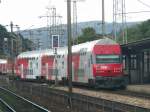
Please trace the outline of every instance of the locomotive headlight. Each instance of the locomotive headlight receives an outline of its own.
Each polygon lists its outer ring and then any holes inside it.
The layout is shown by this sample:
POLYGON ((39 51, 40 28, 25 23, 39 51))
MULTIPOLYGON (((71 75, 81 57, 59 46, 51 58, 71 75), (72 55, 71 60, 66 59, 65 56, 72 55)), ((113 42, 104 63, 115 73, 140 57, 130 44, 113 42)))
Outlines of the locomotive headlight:
POLYGON ((122 68, 114 68, 114 72, 122 72, 122 68))

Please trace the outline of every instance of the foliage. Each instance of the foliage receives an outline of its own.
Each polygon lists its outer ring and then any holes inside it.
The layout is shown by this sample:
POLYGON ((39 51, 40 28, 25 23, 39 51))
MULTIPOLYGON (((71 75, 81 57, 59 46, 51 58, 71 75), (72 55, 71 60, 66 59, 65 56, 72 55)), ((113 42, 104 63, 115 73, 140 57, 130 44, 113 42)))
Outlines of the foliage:
POLYGON ((17 55, 19 53, 18 50, 19 48, 17 47, 20 47, 18 43, 20 42, 22 43, 23 51, 31 50, 31 46, 32 42, 27 39, 24 39, 22 35, 20 34, 15 34, 14 32, 12 33, 13 32, 8 32, 4 26, 0 25, 0 58, 4 58, 12 56, 12 54, 13 52, 13 55, 17 55), (11 50, 13 49, 13 51, 11 50), (13 45, 13 48, 12 47, 13 45))
POLYGON ((27 39, 24 39, 23 37, 23 52, 26 51, 31 51, 32 49, 33 42, 27 39))
POLYGON ((101 35, 97 35, 94 29, 95 28, 90 27, 86 27, 88 28, 82 29, 82 35, 81 35, 74 41, 79 44, 82 43, 89 41, 95 40, 101 38, 102 36, 101 35), (78 41, 79 42, 77 42, 77 41, 78 41))
POLYGON ((4 38, 8 38, 6 39, 10 38, 10 34, 9 34, 4 26, 0 25, 0 54, 1 56, 0 57, 4 56, 3 48, 4 38))
MULTIPOLYGON (((145 21, 139 24, 133 26, 129 28, 127 28, 127 38, 128 42, 131 42, 139 40, 146 38, 150 38, 150 20, 146 20, 148 21, 145 21)), ((119 33, 119 37, 118 42, 121 43, 122 43, 121 32, 121 30, 119 33)))

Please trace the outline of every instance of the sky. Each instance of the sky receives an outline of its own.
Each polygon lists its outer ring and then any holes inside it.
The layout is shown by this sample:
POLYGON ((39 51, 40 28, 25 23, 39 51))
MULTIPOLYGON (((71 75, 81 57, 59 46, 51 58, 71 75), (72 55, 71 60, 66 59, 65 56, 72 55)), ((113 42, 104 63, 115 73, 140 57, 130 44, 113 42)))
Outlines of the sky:
MULTIPOLYGON (((66 1, 68 0, 1 0, 0 7, 0 24, 1 24, 5 26, 10 24, 10 21, 13 21, 14 25, 19 25, 20 29, 21 30, 35 28, 42 27, 47 25, 46 18, 44 18, 44 17, 40 19, 39 16, 43 16, 46 15, 47 9, 47 7, 56 7, 56 10, 59 15, 63 16, 62 21, 62 23, 67 23, 67 5, 66 1)), ((78 18, 78 22, 90 21, 97 20, 101 20, 101 0, 77 0, 77 6, 78 18)), ((146 11, 150 11, 150 0, 124 0, 126 1, 126 12, 131 12, 146 11)), ((146 20, 150 18, 150 12, 145 12, 147 13, 134 13, 136 14, 131 13, 126 15, 128 17, 126 18, 128 22, 138 21, 142 21, 146 20)), ((110 22, 114 21, 113 20, 113 0, 105 0, 105 21, 110 22)))

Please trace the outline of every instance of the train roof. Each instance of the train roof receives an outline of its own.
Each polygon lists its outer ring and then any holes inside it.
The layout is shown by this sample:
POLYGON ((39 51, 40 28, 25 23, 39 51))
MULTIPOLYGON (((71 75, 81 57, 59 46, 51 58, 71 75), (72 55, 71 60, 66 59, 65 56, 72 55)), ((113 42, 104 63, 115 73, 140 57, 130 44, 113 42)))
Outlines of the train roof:
POLYGON ((0 64, 6 64, 7 62, 7 60, 5 59, 0 59, 0 64))
MULTIPOLYGON (((117 44, 116 42, 111 39, 107 38, 103 38, 103 39, 96 40, 80 44, 72 46, 72 51, 73 53, 78 52, 81 50, 82 50, 86 49, 87 53, 88 51, 92 51, 92 50, 95 45, 108 45, 117 44)), ((18 54, 18 58, 31 58, 35 57, 35 58, 46 55, 54 55, 54 49, 48 49, 44 50, 30 51, 29 51, 22 53, 19 55, 18 54)), ((58 55, 65 54, 63 55, 67 54, 68 50, 67 51, 67 47, 61 47, 63 48, 58 48, 57 51, 57 55, 58 55)))
MULTIPOLYGON (((18 58, 35 58, 40 57, 44 55, 54 55, 54 49, 45 49, 47 50, 42 50, 30 51, 24 52, 19 55, 18 54, 18 58)), ((60 48, 57 50, 57 54, 64 54, 66 49, 67 48, 60 48)))
POLYGON ((72 48, 72 52, 77 52, 84 48, 88 49, 87 50, 87 51, 91 51, 95 45, 110 45, 117 44, 115 41, 109 38, 105 37, 105 38, 100 39, 92 41, 90 41, 85 43, 77 44, 79 45, 74 45, 72 48))

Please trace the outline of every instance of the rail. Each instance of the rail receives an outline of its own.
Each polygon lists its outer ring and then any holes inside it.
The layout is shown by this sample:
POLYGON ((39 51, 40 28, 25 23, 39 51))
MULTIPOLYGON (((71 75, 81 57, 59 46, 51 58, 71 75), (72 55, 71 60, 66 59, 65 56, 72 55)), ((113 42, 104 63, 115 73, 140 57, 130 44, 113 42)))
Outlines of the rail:
MULTIPOLYGON (((24 101, 29 103, 40 110, 40 111, 45 112, 50 112, 50 111, 46 109, 41 106, 37 105, 37 104, 26 99, 19 95, 18 95, 11 91, 2 87, 0 87, 0 89, 5 91, 11 94, 24 101)), ((13 109, 10 107, 9 105, 10 109, 13 109)), ((12 111, 15 112, 17 111, 12 111)), ((6 104, 6 103, 5 102, 5 104, 6 104)))
POLYGON ((42 101, 49 102, 49 104, 50 108, 52 104, 52 107, 57 106, 55 107, 59 107, 64 111, 58 111, 61 112, 67 112, 67 108, 65 107, 69 107, 72 111, 72 112, 76 111, 81 112, 118 112, 150 112, 150 110, 149 108, 145 108, 141 106, 133 105, 128 104, 115 101, 107 100, 100 97, 98 98, 90 96, 83 95, 78 93, 74 93, 70 94, 66 91, 50 88, 47 87, 49 86, 38 85, 40 84, 34 84, 22 82, 16 81, 18 82, 13 82, 13 87, 17 88, 18 90, 16 91, 19 91, 27 95, 32 99, 33 96, 36 96, 41 99, 39 100, 42 101))
POLYGON ((16 112, 12 107, 7 104, 4 100, 0 98, 0 102, 5 106, 7 111, 10 112, 16 112))

